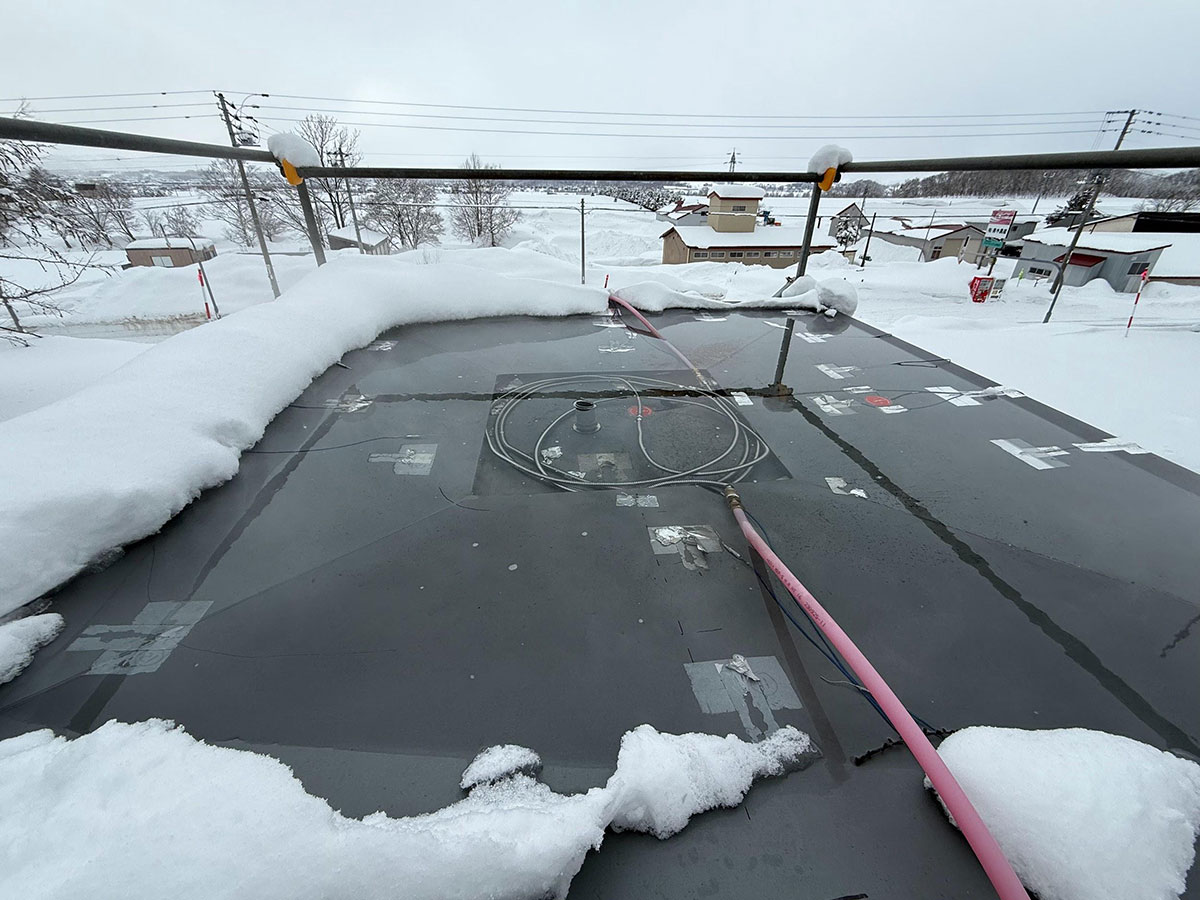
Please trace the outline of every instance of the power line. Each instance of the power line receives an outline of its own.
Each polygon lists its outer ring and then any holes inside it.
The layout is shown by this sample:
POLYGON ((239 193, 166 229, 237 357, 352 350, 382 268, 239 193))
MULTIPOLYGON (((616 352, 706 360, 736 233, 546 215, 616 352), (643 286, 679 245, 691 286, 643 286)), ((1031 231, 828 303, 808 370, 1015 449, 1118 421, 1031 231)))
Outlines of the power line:
POLYGON ((110 99, 130 97, 159 96, 169 96, 195 94, 209 94, 209 90, 200 90, 196 91, 163 91, 120 93, 81 95, 69 95, 34 97, 26 97, 4 98, 0 102, 46 101, 92 99, 110 99))
MULTIPOLYGON (((338 124, 361 127, 402 128, 412 130, 450 131, 457 132, 551 136, 636 138, 659 139, 671 139, 674 135, 635 133, 572 131, 552 131, 525 129, 474 128, 457 126, 436 126, 373 122, 342 121, 338 124)), ((937 135, 938 138, 1007 137, 1041 135, 1090 134, 1093 129, 1082 130, 1061 130, 1014 132, 995 132, 937 135)), ((826 141, 845 140, 845 135, 824 136, 806 135, 747 135, 737 134, 737 140, 794 140, 826 141)), ((931 139, 928 134, 911 134, 907 135, 854 135, 856 140, 931 139)), ((688 139, 729 141, 730 135, 687 135, 688 139)), ((263 116, 264 121, 299 123, 305 120, 273 116, 263 116)))
POLYGON ((210 106, 208 102, 189 102, 187 103, 159 104, 125 105, 98 107, 84 107, 41 109, 33 110, 36 115, 63 113, 72 112, 94 112, 124 110, 160 109, 210 106))
POLYGON ((1037 113, 937 114, 892 115, 873 116, 869 115, 814 115, 687 113, 657 113, 605 110, 577 110, 423 103, 403 101, 377 100, 359 100, 344 98, 260 93, 258 96, 309 101, 415 107, 420 108, 533 113, 590 116, 611 115, 664 118, 760 119, 821 120, 947 119, 988 118, 1008 118, 1030 116, 1102 115, 1106 110, 1037 113))
MULTIPOLYGON (((491 122, 556 124, 578 126, 621 126, 636 127, 643 123, 612 121, 598 121, 580 122, 541 118, 521 118, 382 111, 376 112, 335 108, 317 108, 256 104, 253 108, 294 112, 319 113, 331 113, 341 115, 365 115, 425 119, 491 122)), ((883 123, 837 125, 843 129, 892 128, 899 129, 926 128, 963 128, 978 127, 981 123, 943 123, 883 123)), ((1092 125, 1096 123, 1095 117, 1084 120, 1078 120, 989 123, 996 127, 1026 127, 1047 125, 1092 125)), ((700 123, 673 123, 664 123, 662 127, 677 128, 742 128, 746 126, 740 124, 700 123)), ((754 128, 769 129, 803 129, 828 128, 830 123, 810 124, 754 124, 754 128)))

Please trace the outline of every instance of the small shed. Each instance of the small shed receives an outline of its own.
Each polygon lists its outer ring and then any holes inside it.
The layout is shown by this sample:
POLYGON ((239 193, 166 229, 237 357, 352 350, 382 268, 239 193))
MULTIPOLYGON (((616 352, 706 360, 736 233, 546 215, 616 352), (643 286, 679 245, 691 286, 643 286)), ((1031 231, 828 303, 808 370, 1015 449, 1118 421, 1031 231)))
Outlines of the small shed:
MULTIPOLYGON (((1068 261, 1067 253, 1073 234, 1069 229, 1060 227, 1038 231, 1024 238, 1021 258, 1017 261, 1015 270, 1019 277, 1050 278, 1055 276, 1060 268, 1065 268, 1063 283, 1067 286, 1080 286, 1096 278, 1105 279, 1117 292, 1132 292, 1137 291, 1143 271, 1152 276, 1160 256, 1174 241, 1174 236, 1167 234, 1142 234, 1115 232, 1082 234, 1068 261)), ((1182 272, 1176 277, 1186 277, 1188 273, 1182 272)))
POLYGON ((358 233, 361 237, 361 245, 358 239, 354 226, 350 225, 329 231, 327 237, 330 250, 355 249, 362 249, 367 255, 387 255, 391 253, 390 239, 385 235, 367 228, 359 228, 358 233))
POLYGON ((125 249, 130 266, 183 267, 211 259, 218 254, 212 241, 199 238, 177 237, 151 237, 137 239, 126 245, 125 249))

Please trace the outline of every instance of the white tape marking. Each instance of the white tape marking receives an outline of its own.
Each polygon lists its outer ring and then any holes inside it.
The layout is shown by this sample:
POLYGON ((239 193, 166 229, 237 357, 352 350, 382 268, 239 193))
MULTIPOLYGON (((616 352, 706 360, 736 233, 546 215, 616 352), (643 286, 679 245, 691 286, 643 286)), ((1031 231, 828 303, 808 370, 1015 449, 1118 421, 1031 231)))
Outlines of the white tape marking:
POLYGON ((1133 454, 1146 454, 1151 453, 1133 441, 1124 441, 1114 436, 1103 441, 1090 443, 1076 443, 1072 445, 1085 452, 1116 452, 1121 451, 1133 454))
POLYGON ((1022 439, 993 439, 991 443, 1030 466, 1039 470, 1066 467, 1068 463, 1054 458, 1060 456, 1067 455, 1069 451, 1056 446, 1035 447, 1022 439))
POLYGON ((731 392, 730 396, 734 399, 735 403, 740 406, 748 406, 753 405, 753 401, 751 399, 745 392, 740 391, 731 392))
POLYGON ((860 371, 859 367, 855 366, 836 366, 825 364, 817 364, 816 368, 831 378, 837 380, 841 380, 850 378, 854 372, 860 371))
POLYGON ((823 334, 814 334, 806 332, 799 332, 799 337, 807 342, 817 344, 824 343, 827 339, 828 336, 823 334))
POLYGON ((854 405, 855 401, 851 399, 840 399, 831 395, 818 395, 813 398, 814 403, 824 412, 829 415, 851 415, 855 413, 854 405))
POLYGON ((842 477, 826 477, 825 480, 831 491, 835 494, 847 496, 855 496, 864 499, 868 497, 866 491, 860 488, 852 488, 847 490, 847 482, 842 477))

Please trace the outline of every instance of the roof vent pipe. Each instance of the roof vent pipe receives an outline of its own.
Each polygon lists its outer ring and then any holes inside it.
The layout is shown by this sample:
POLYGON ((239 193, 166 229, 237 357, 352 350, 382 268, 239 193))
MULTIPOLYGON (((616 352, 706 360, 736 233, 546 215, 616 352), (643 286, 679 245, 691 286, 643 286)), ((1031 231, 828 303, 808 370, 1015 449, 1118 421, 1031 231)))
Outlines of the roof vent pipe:
POLYGON ((583 434, 593 434, 601 428, 596 414, 596 404, 589 400, 580 399, 574 402, 575 416, 573 428, 576 432, 583 434))

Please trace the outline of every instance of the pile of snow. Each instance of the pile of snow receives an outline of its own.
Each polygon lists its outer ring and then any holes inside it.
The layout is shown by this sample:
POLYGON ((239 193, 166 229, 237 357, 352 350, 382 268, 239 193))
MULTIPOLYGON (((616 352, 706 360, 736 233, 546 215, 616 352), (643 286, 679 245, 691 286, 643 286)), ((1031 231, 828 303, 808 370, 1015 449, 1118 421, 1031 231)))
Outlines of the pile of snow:
POLYGON ((792 307, 812 310, 826 315, 831 318, 838 314, 853 315, 858 305, 857 290, 848 281, 840 279, 831 279, 819 282, 811 276, 806 274, 795 279, 783 290, 782 299, 787 299, 792 307))
POLYGON ((784 773, 811 752, 808 737, 789 726, 758 745, 702 734, 667 735, 643 725, 623 737, 615 771, 606 785, 578 795, 561 795, 523 774, 475 787, 464 800, 431 814, 399 819, 376 813, 359 820, 346 818, 306 791, 287 766, 269 756, 206 745, 160 719, 137 724, 111 722, 72 741, 43 730, 0 742, 0 895, 33 899, 55 897, 124 898, 148 894, 180 900, 245 897, 315 900, 332 897, 462 900, 469 898, 562 898, 589 851, 601 847, 606 827, 648 831, 664 839, 682 828, 693 814, 740 803, 755 778, 784 773))
POLYGON ((978 811, 1023 883, 1045 900, 1168 900, 1182 894, 1194 856, 1194 844, 1200 825, 1200 765, 1127 738, 1083 729, 1036 731, 975 726, 953 734, 942 743, 938 751, 978 811))
POLYGON ((319 156, 315 148, 300 136, 290 132, 278 132, 268 137, 268 150, 280 161, 286 160, 297 168, 312 167, 317 167, 321 165, 319 156))
POLYGON ((65 624, 62 616, 54 613, 48 613, 27 617, 0 624, 0 685, 14 678, 29 665, 36 650, 52 641, 62 630, 65 624))
POLYGON ((72 394, 128 362, 148 349, 148 345, 131 341, 71 338, 60 336, 49 336, 31 340, 27 347, 0 342, 0 421, 12 418, 72 394))
POLYGON ((848 149, 830 143, 818 149, 809 160, 807 172, 822 175, 830 168, 839 168, 845 164, 853 161, 853 155, 848 149))
POLYGON ((532 775, 541 769, 541 759, 535 751, 518 745, 507 744, 493 746, 482 751, 464 771, 460 783, 461 788, 468 790, 482 784, 495 781, 518 773, 532 775))

